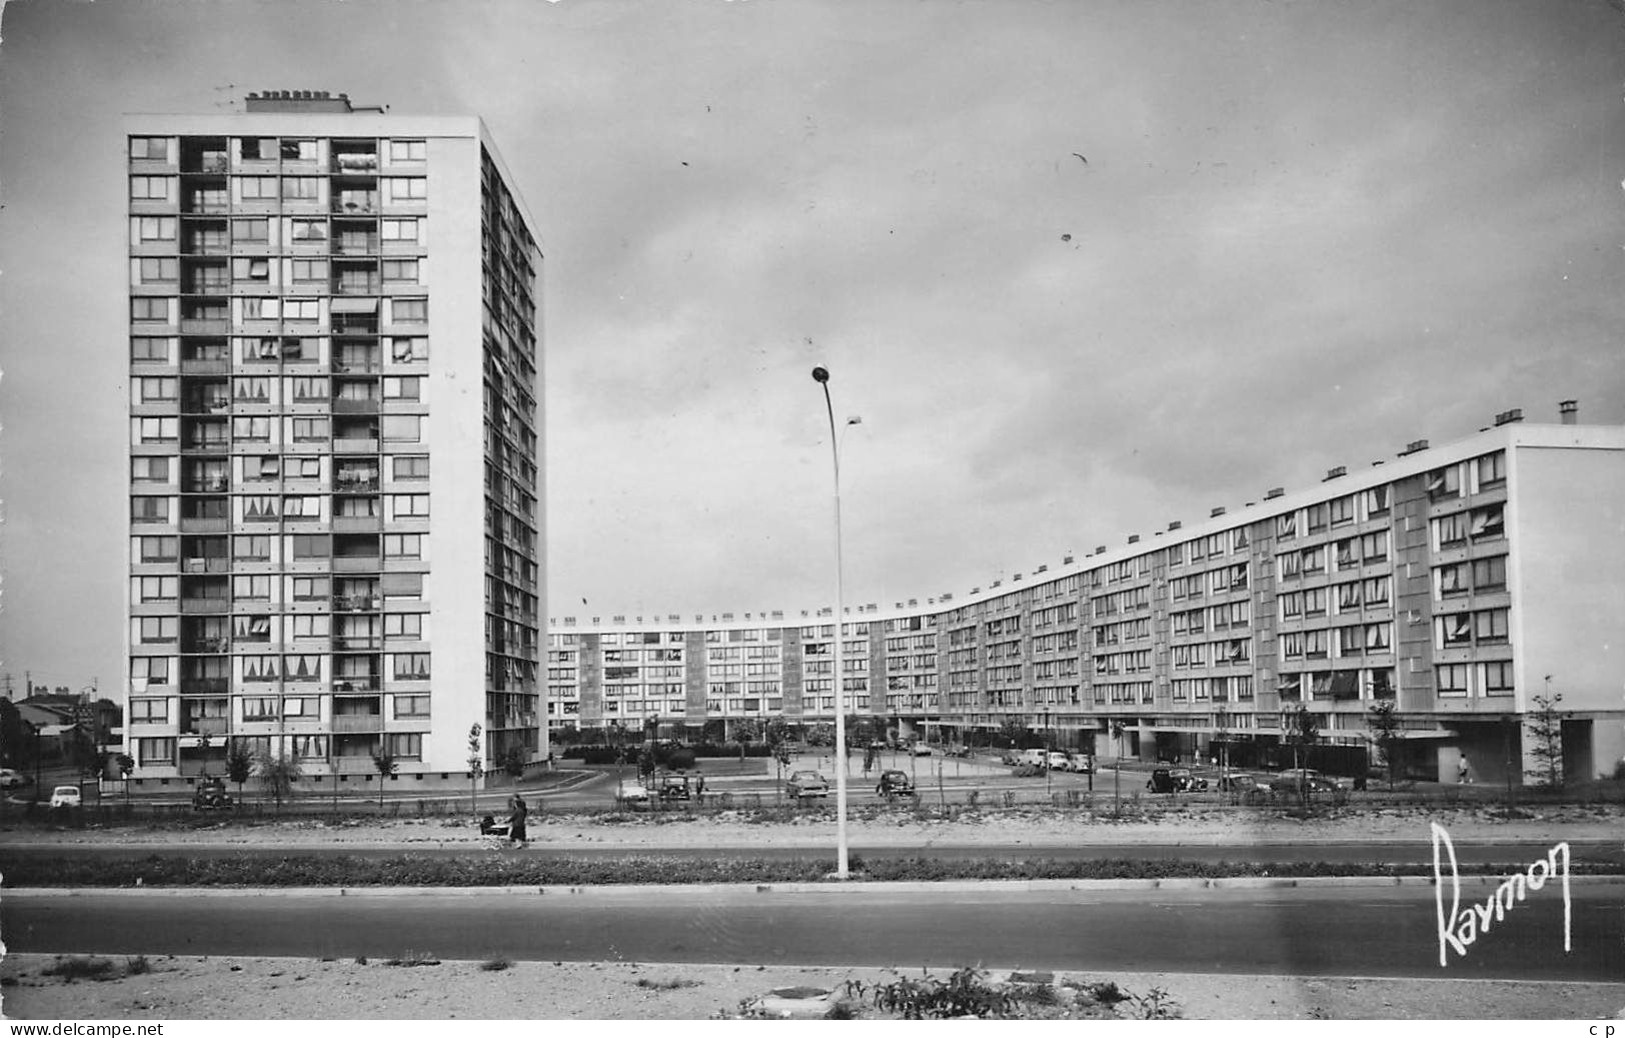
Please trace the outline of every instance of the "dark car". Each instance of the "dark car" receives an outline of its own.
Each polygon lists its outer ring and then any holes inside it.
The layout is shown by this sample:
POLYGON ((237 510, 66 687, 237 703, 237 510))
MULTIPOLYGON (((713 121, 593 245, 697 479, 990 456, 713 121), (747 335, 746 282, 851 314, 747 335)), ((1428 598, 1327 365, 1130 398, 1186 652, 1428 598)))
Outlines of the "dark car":
POLYGON ((785 783, 785 794, 798 799, 813 797, 827 797, 829 793, 828 782, 815 770, 799 770, 792 773, 785 783))
POLYGON ((882 772, 879 782, 876 787, 876 794, 891 799, 903 797, 914 797, 918 795, 909 777, 905 772, 898 770, 887 770, 882 772))
POLYGON ((1158 793, 1174 793, 1177 788, 1171 769, 1159 767, 1153 770, 1146 784, 1146 788, 1149 792, 1158 793))
POLYGON ((230 808, 233 800, 226 791, 224 780, 216 778, 208 778, 199 783, 194 793, 193 802, 194 810, 213 810, 230 808))
POLYGON ((1188 768, 1155 768, 1145 787, 1148 791, 1156 793, 1200 792, 1208 790, 1208 783, 1206 779, 1195 776, 1188 768))
POLYGON ((692 795, 689 775, 667 775, 659 792, 659 798, 663 801, 690 800, 692 795))

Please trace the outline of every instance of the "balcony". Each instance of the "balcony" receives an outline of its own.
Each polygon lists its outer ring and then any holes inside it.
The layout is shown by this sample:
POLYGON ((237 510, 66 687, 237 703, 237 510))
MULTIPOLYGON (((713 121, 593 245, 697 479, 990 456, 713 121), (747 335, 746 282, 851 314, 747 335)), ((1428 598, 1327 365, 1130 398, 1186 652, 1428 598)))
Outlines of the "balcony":
POLYGON ((184 640, 181 649, 182 653, 221 654, 230 652, 231 642, 229 638, 223 637, 197 637, 184 640))
MULTIPOLYGON (((229 573, 231 568, 230 560, 222 556, 200 557, 188 558, 181 560, 181 572, 188 574, 215 573, 229 573)), ((191 524, 196 524, 198 520, 191 520, 191 524)), ((189 521, 183 520, 183 526, 189 521)))
POLYGON ((336 612, 358 612, 379 611, 382 606, 382 599, 378 596, 361 596, 335 596, 332 600, 332 609, 336 612))
POLYGON ((179 690, 182 695, 210 695, 223 696, 229 694, 229 679, 223 678, 188 678, 183 676, 180 680, 179 690))
POLYGON ((223 598, 182 598, 179 603, 180 613, 190 615, 225 614, 230 612, 230 600, 223 598))
POLYGON ((379 440, 375 437, 370 438, 338 437, 333 440, 333 453, 348 454, 377 454, 379 450, 379 440))
POLYGON ((366 414, 377 413, 380 409, 380 399, 375 397, 351 398, 335 398, 332 402, 332 411, 336 414, 354 414, 359 413, 366 414))
POLYGON ((335 635, 332 640, 335 651, 375 651, 382 648, 382 636, 370 635, 335 635))
POLYGON ((381 713, 377 714, 337 714, 332 719, 332 731, 336 734, 377 733, 383 731, 383 718, 381 713))
POLYGON ((224 718, 208 717, 188 719, 183 717, 181 721, 179 734, 184 736, 188 735, 209 737, 229 734, 230 727, 228 719, 224 718))
POLYGON ((337 693, 376 692, 382 690, 379 678, 373 675, 355 675, 345 676, 341 675, 332 681, 332 692, 337 693))

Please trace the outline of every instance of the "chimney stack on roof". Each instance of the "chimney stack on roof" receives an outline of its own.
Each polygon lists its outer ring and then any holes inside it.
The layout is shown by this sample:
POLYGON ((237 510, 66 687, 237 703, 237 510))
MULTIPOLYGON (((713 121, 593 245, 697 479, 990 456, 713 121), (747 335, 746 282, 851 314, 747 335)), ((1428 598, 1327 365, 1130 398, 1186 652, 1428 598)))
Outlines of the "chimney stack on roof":
POLYGON ((1568 425, 1577 424, 1578 403, 1575 399, 1561 401, 1559 405, 1561 424, 1568 425))

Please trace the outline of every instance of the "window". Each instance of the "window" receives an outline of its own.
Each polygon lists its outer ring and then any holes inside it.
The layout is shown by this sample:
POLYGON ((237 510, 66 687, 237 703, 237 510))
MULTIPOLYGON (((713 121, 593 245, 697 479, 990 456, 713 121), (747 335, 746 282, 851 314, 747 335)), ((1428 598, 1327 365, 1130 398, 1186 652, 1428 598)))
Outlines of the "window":
POLYGON ((1362 585, 1362 593, 1366 605, 1372 607, 1388 604, 1390 595, 1390 579, 1387 575, 1366 579, 1362 585))
POLYGON ((1504 484, 1506 477, 1506 460, 1504 451, 1498 451, 1475 459, 1474 464, 1477 484, 1477 488, 1481 491, 1504 484))
POLYGON ((1486 663, 1482 665, 1483 691, 1485 695, 1511 695, 1514 690, 1514 677, 1513 664, 1509 661, 1486 663))
POLYGON ((271 577, 267 575, 240 575, 233 576, 233 597, 239 600, 269 601, 271 594, 271 577))
POLYGON ((173 642, 177 641, 178 627, 178 617, 168 616, 166 617, 141 617, 138 621, 137 641, 143 644, 173 642))
POLYGON ((136 420, 137 440, 142 443, 151 443, 174 442, 178 437, 178 418, 143 417, 136 420))
POLYGON ((292 617, 292 635, 293 639, 316 638, 324 639, 330 636, 330 616, 318 614, 297 614, 292 617))
POLYGON ((1326 567, 1326 550, 1324 545, 1305 549, 1302 553, 1302 569, 1305 574, 1323 572, 1326 567))
POLYGON ((1391 625, 1387 623, 1367 624, 1364 629, 1365 639, 1365 649, 1367 653, 1385 653, 1390 651, 1391 641, 1391 625))
POLYGON ((415 218, 390 218, 381 221, 381 237, 383 241, 417 242, 419 238, 419 220, 415 218))
POLYGON ((1467 538, 1468 522, 1466 513, 1456 513, 1431 520, 1436 549, 1440 549, 1464 544, 1467 538))
POLYGON ((232 419, 232 437, 235 441, 244 442, 256 441, 261 442, 270 442, 270 418, 265 416, 258 417, 237 417, 232 419))
POLYGON ((239 282, 268 284, 270 267, 269 260, 263 257, 241 257, 233 260, 232 267, 232 273, 233 279, 239 282))
POLYGON ((1283 659, 1303 659, 1305 650, 1305 638, 1303 632, 1283 632, 1280 636, 1280 652, 1283 659))
POLYGON ((1446 664, 1436 666, 1437 694, 1442 697, 1464 697, 1467 693, 1467 664, 1446 664))
POLYGON ((306 559, 330 558, 332 554, 331 536, 324 534, 297 534, 289 536, 290 557, 295 560, 306 559))
POLYGON ((278 197, 278 182, 275 176, 248 176, 236 178, 240 193, 239 197, 246 201, 273 200, 278 197))
POLYGON ((1359 656, 1363 654, 1365 643, 1363 629, 1358 626, 1338 628, 1338 656, 1343 657, 1359 656))
POLYGON ((298 376, 287 379, 285 383, 286 388, 285 396, 288 401, 294 403, 323 401, 329 398, 329 380, 325 377, 298 376))
POLYGON ((426 298, 399 298, 390 300, 392 320, 397 323, 421 323, 427 321, 427 308, 428 302, 426 298))
POLYGON ((158 737, 156 738, 139 738, 135 741, 139 766, 174 765, 177 739, 170 737, 158 737))
POLYGON ((395 337, 390 340, 392 360, 399 362, 426 360, 428 355, 427 337, 419 336, 413 337, 395 337))
POLYGON ((428 653, 396 653, 394 657, 394 680, 428 680, 430 676, 430 658, 428 653))
POLYGON ((382 263, 382 277, 384 282, 398 284, 402 283, 415 284, 419 283, 419 262, 414 259, 393 260, 385 259, 382 263))
POLYGON ((165 337, 137 336, 131 339, 131 358, 134 363, 169 363, 174 339, 165 337))
POLYGON ((130 657, 130 673, 132 681, 154 684, 168 684, 170 679, 170 657, 130 657))
POLYGON ((136 218, 132 221, 135 228, 135 240, 139 242, 173 242, 177 236, 177 220, 173 217, 146 216, 136 218))
POLYGON ((283 177, 281 183, 283 200, 314 200, 319 198, 320 186, 320 179, 315 177, 283 177))
POLYGON ((1347 524, 1353 522, 1355 518, 1355 499, 1353 495, 1333 499, 1329 504, 1330 520, 1332 526, 1347 524))
POLYGON ((315 299, 289 299, 282 302, 282 316, 284 321, 318 321, 320 314, 319 301, 315 299))
POLYGON ((280 155, 282 159, 298 161, 316 161, 318 153, 316 140, 282 139, 280 146, 280 155))
POLYGON ((271 557, 271 537, 267 535, 235 535, 233 539, 233 558, 242 561, 269 561, 271 557))
POLYGON ((325 242, 328 236, 326 220, 318 218, 295 218, 290 221, 291 238, 295 242, 325 242))
POLYGON ((1441 598, 1468 593, 1469 566, 1466 562, 1436 568, 1436 597, 1441 598))
POLYGON ((1323 659, 1328 657, 1328 631, 1322 630, 1303 631, 1304 643, 1304 654, 1306 658, 1312 658, 1323 659))
POLYGON ((415 376, 386 376, 383 380, 383 398, 387 400, 421 400, 421 377, 415 376))
POLYGON ((159 176, 132 176, 130 180, 130 197, 132 201, 170 201, 174 178, 159 176))
POLYGON ((256 218, 237 218, 231 222, 233 242, 240 245, 269 244, 269 219, 265 217, 256 218))
POLYGON ((1301 571, 1301 555, 1295 551, 1278 556, 1278 561, 1281 580, 1297 578, 1301 571))
POLYGON ((1337 568, 1341 570, 1357 568, 1359 559, 1355 538, 1350 538, 1335 542, 1334 548, 1337 568))
POLYGON ((274 161, 277 157, 277 141, 273 138, 246 137, 238 139, 239 159, 247 161, 274 161))
POLYGON ((129 138, 130 158, 154 161, 168 161, 168 139, 164 137, 149 137, 133 136, 129 138))
POLYGON ((1242 527, 1233 531, 1231 535, 1231 546, 1233 551, 1238 553, 1249 547, 1249 536, 1246 528, 1242 527))
POLYGON ((1433 501, 1460 496, 1460 466, 1453 465, 1448 467, 1435 470, 1427 474, 1425 483, 1429 499, 1433 501))
POLYGON ((136 538, 137 546, 136 556, 141 563, 163 563, 176 561, 178 557, 178 538, 173 536, 141 536, 136 538))
POLYGON ((1476 592, 1492 592, 1506 589, 1506 556, 1497 557, 1478 559, 1472 562, 1473 587, 1476 592))
POLYGON ((421 416, 413 415, 383 415, 382 420, 383 439, 387 442, 421 442, 421 416))
POLYGON ((1442 648, 1465 646, 1471 642, 1471 614, 1460 613, 1437 618, 1436 625, 1437 645, 1442 648))
POLYGON ((385 558, 421 558, 422 534, 385 534, 383 538, 383 554, 385 558))
POLYGON ((313 681, 321 679, 321 655, 288 655, 283 658, 283 674, 289 681, 313 681))
POLYGON ((1318 504, 1310 506, 1307 510, 1308 521, 1307 526, 1308 532, 1313 533, 1324 530, 1328 526, 1330 510, 1328 503, 1323 502, 1318 504))
POLYGON ((295 601, 305 601, 322 600, 329 597, 330 589, 329 577, 321 576, 319 577, 294 577, 292 583, 292 596, 295 601))
POLYGON ((398 760, 416 761, 421 760, 422 752, 422 733, 387 733, 386 737, 391 755, 398 760))
POLYGON ((169 465, 170 459, 166 457, 137 457, 132 459, 132 467, 131 478, 133 482, 167 482, 169 478, 169 465))
POLYGON ((1475 542, 1494 539, 1504 536, 1504 508, 1500 504, 1485 508, 1475 509, 1469 514, 1469 537, 1475 542))
POLYGON ((403 455, 392 458, 394 479, 398 481, 405 480, 420 480, 429 478, 429 457, 417 455, 403 455))
POLYGON ((170 299, 155 297, 135 297, 130 300, 132 322, 168 322, 170 318, 170 299))
POLYGON ((1288 540, 1296 537, 1297 513, 1292 512, 1278 516, 1276 523, 1276 535, 1278 540, 1288 540))
POLYGON ((1508 639, 1508 610, 1497 609, 1475 612, 1473 616, 1474 639, 1477 644, 1505 644, 1508 639))
POLYGON ((249 697, 242 700, 242 718, 245 722, 258 721, 273 721, 278 719, 278 704, 276 699, 271 697, 249 697))
POLYGON ((413 641, 422 640, 422 631, 424 615, 420 613, 390 613, 385 615, 383 631, 386 638, 413 641))
POLYGON ((427 518, 429 514, 429 494, 412 494, 410 495, 391 495, 391 506, 395 519, 412 518, 427 518))
POLYGON ((292 438, 293 442, 323 442, 327 440, 329 430, 328 419, 324 417, 297 417, 290 419, 292 438))
POLYGON ((1303 592, 1304 602, 1304 615, 1309 616, 1317 616, 1326 614, 1327 604, 1327 589, 1323 587, 1307 589, 1303 592))
POLYGON ((392 162, 422 162, 426 160, 426 140, 394 140, 389 142, 389 157, 392 162))
POLYGON ((411 718, 430 718, 430 695, 409 695, 397 694, 393 697, 395 706, 394 716, 397 720, 411 718))
POLYGON ((1363 535, 1360 539, 1362 562, 1366 564, 1387 559, 1388 553, 1388 532, 1384 530, 1363 535))
POLYGON ((149 602, 174 601, 178 595, 178 578, 170 576, 135 577, 138 601, 145 603, 149 602))
POLYGON ((396 177, 385 179, 387 197, 392 202, 417 202, 427 199, 427 179, 423 177, 396 177))
POLYGON ((1350 582, 1337 585, 1338 612, 1358 611, 1361 603, 1361 586, 1359 582, 1350 582))
POLYGON ((168 711, 168 700, 163 698, 154 698, 150 699, 130 699, 130 720, 135 723, 162 724, 167 723, 168 711))
POLYGON ((1279 598, 1282 619, 1288 619, 1302 616, 1303 606, 1303 593, 1295 591, 1281 594, 1279 598))

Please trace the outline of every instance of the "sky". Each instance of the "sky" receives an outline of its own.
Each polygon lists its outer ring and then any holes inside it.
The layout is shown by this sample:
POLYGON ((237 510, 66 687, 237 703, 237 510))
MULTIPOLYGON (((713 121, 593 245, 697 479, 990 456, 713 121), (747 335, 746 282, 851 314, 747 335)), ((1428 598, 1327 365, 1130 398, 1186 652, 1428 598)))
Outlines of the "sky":
POLYGON ((556 618, 812 610, 833 602, 832 464, 824 399, 809 371, 827 366, 840 440, 845 602, 891 604, 973 589, 1245 502, 1392 456, 1413 439, 1458 440, 1516 406, 1532 421, 1556 421, 1558 400, 1579 398, 1582 423, 1625 423, 1625 368, 1618 343, 1625 311, 1625 15, 1612 0, 1428 3, 685 0, 681 2, 12 0, 0 20, 0 673, 113 692, 121 681, 127 481, 123 112, 237 112, 249 90, 321 88, 399 113, 482 115, 537 221, 546 259, 543 279, 549 614, 556 618))

